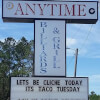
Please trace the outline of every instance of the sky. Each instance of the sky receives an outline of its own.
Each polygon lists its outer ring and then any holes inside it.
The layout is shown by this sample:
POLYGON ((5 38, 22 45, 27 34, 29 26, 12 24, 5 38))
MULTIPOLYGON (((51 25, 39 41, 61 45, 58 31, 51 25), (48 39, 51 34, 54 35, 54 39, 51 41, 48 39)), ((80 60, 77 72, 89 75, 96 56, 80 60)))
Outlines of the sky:
MULTIPOLYGON (((89 92, 94 91, 95 91, 96 94, 100 94, 100 18, 100 14, 98 16, 98 20, 96 24, 66 24, 66 40, 67 48, 69 48, 70 49, 66 49, 67 53, 66 61, 67 65, 67 73, 66 73, 68 77, 72 77, 74 76, 74 72, 75 56, 75 51, 77 47, 79 49, 78 54, 77 71, 77 76, 82 77, 89 77, 89 92)), ((20 38, 24 36, 27 40, 33 40, 34 38, 34 23, 4 23, 2 19, 2 7, 0 2, 0 41, 4 41, 4 39, 8 37, 12 37, 17 40, 22 39, 20 38)), ((100 13, 100 9, 99 12, 100 13)))

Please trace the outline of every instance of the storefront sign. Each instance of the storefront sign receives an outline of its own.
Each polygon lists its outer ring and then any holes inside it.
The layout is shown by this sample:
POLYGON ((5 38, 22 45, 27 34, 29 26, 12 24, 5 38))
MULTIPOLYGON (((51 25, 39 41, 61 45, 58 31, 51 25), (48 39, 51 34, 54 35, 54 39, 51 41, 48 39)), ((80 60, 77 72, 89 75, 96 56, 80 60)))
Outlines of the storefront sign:
POLYGON ((14 0, 15 1, 11 0, 3 0, 3 17, 4 21, 12 21, 33 22, 35 18, 36 19, 60 19, 67 20, 67 22, 78 23, 96 23, 96 22, 98 18, 98 2, 94 1, 95 2, 91 1, 31 1, 27 0, 29 1, 17 0, 18 1, 14 0), (17 20, 14 20, 15 19, 17 20))
POLYGON ((66 64, 65 66, 66 60, 66 35, 65 37, 66 26, 65 21, 49 20, 36 20, 35 23, 35 76, 66 76, 65 68, 66 64))
POLYGON ((88 78, 84 77, 86 78, 77 78, 79 77, 75 78, 53 78, 47 77, 49 78, 43 77, 44 78, 34 77, 35 78, 31 77, 12 77, 11 80, 11 96, 10 100, 88 100, 88 78))

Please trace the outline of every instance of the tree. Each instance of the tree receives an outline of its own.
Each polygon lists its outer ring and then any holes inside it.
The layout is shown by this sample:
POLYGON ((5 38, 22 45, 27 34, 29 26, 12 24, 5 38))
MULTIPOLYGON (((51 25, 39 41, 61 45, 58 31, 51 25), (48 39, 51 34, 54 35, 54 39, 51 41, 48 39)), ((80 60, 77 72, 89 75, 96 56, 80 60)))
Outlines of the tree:
POLYGON ((33 58, 34 54, 33 50, 34 52, 33 45, 33 40, 29 41, 29 42, 23 37, 18 41, 17 41, 14 39, 10 37, 6 39, 4 40, 6 41, 2 42, 0 40, 0 100, 7 100, 7 98, 8 98, 10 94, 9 95, 10 91, 9 93, 10 88, 9 90, 10 82, 10 77, 13 76, 29 76, 31 72, 32 75, 32 68, 34 64, 33 63, 33 58))
POLYGON ((91 93, 89 97, 90 100, 100 100, 100 95, 95 95, 97 94, 93 91, 91 91, 91 93))
POLYGON ((31 64, 27 63, 30 61, 28 59, 31 52, 31 48, 29 43, 23 36, 22 39, 17 42, 19 43, 17 43, 15 48, 14 59, 15 63, 14 68, 12 74, 17 76, 21 76, 26 75, 28 76, 29 72, 28 74, 27 72, 29 68, 30 67, 32 66, 28 66, 31 64))
POLYGON ((13 44, 10 43, 15 40, 11 38, 5 39, 5 42, 3 43, 4 42, 0 42, 0 99, 3 100, 1 99, 6 100, 9 94, 9 85, 10 87, 9 81, 10 73, 12 65, 12 47, 14 47, 13 44))

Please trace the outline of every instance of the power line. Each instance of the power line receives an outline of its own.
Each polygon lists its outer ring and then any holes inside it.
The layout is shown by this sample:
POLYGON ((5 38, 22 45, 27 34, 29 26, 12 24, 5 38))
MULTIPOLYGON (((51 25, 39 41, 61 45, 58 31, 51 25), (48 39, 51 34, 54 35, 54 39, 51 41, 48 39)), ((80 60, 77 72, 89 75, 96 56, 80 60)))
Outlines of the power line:
MULTIPOLYGON (((72 57, 71 55, 71 58, 69 62, 67 60, 67 66, 71 65, 72 61, 74 60, 75 50, 75 49, 68 48, 66 49, 73 50, 74 50, 74 53, 72 57)), ((68 55, 68 53, 66 54, 68 55)), ((68 57, 69 56, 67 56, 67 57, 68 57)))
MULTIPOLYGON (((72 36, 70 40, 70 43, 73 39, 74 38, 78 35, 76 33, 80 31, 81 27, 81 24, 79 27, 79 31, 78 29, 72 36)), ((68 39, 67 38, 67 40, 68 40, 68 39)))
POLYGON ((72 57, 69 62, 68 64, 67 62, 67 66, 70 66, 72 63, 74 59, 74 56, 72 56, 72 57))
POLYGON ((85 45, 88 39, 92 29, 93 25, 93 23, 90 28, 86 37, 80 49, 79 48, 79 52, 85 45))
POLYGON ((76 77, 77 69, 77 64, 78 52, 78 48, 76 49, 67 48, 67 49, 74 50, 74 57, 73 55, 69 63, 67 63, 67 65, 68 67, 70 63, 71 64, 74 58, 75 55, 75 60, 74 73, 74 77, 76 77))

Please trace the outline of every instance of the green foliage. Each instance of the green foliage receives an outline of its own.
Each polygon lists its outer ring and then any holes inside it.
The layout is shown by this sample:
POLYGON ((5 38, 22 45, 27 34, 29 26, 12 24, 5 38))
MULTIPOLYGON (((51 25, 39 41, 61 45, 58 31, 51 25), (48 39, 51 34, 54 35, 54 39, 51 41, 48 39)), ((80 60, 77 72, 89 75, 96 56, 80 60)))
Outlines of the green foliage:
POLYGON ((10 77, 13 76, 27 76, 32 75, 32 69, 34 61, 33 58, 34 55, 33 50, 34 50, 33 47, 33 40, 29 41, 29 42, 23 37, 18 41, 17 41, 14 39, 10 37, 6 39, 4 40, 6 41, 2 42, 0 40, 0 100, 7 100, 9 98, 10 94, 10 77))
POLYGON ((93 91, 92 91, 89 97, 90 100, 100 100, 100 95, 98 95, 93 91))

